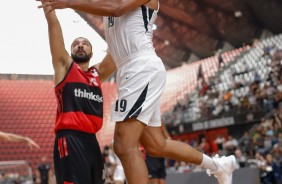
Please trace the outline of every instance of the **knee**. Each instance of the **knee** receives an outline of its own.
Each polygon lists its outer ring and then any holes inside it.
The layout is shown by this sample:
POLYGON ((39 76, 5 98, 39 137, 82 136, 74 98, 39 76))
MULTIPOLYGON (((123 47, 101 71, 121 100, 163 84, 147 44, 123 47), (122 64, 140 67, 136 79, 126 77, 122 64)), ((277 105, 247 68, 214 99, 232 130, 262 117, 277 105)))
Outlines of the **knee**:
POLYGON ((123 155, 125 150, 125 147, 120 144, 119 144, 115 142, 113 145, 113 149, 115 153, 119 158, 121 154, 122 155, 123 155))
POLYGON ((145 148, 146 150, 146 154, 147 154, 153 157, 159 157, 160 155, 159 151, 156 149, 149 147, 150 148, 145 148))
POLYGON ((145 149, 147 154, 154 157, 161 157, 165 154, 166 142, 161 143, 163 144, 153 145, 154 146, 150 145, 146 146, 145 149))
POLYGON ((125 144, 117 142, 115 144, 114 142, 113 148, 116 155, 121 159, 125 158, 130 156, 134 150, 134 148, 132 146, 125 144))

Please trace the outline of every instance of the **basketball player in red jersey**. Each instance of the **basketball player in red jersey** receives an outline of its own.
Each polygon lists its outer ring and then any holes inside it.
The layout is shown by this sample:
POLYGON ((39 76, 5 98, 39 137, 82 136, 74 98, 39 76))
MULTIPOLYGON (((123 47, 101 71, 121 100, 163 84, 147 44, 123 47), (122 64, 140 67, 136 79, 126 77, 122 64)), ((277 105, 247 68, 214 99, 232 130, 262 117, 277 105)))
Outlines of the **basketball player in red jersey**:
MULTIPOLYGON (((95 134, 102 127, 103 119, 103 100, 101 88, 101 84, 116 68, 111 56, 107 54, 101 63, 89 68, 89 62, 92 56, 92 46, 88 39, 81 37, 75 39, 71 46, 71 55, 69 55, 65 48, 61 27, 54 11, 45 15, 48 25, 50 47, 54 72, 55 93, 57 100, 57 113, 55 123, 55 133, 56 135, 54 149, 54 160, 55 172, 57 184, 103 184, 103 163, 99 145, 96 138, 95 134)), ((44 12, 48 11, 49 7, 45 7, 44 12)))
POLYGON ((153 26, 155 22, 159 8, 159 0, 52 0, 39 0, 47 3, 43 6, 51 7, 50 12, 57 9, 71 8, 75 10, 102 16, 104 16, 105 37, 109 47, 109 51, 117 67, 117 73, 116 77, 118 89, 118 99, 112 108, 111 119, 116 122, 114 138, 114 148, 115 152, 121 161, 125 171, 127 182, 130 184, 148 184, 148 173, 145 162, 140 153, 139 148, 139 142, 143 145, 149 155, 157 157, 165 157, 199 165, 207 169, 208 174, 214 174, 220 184, 232 184, 232 174, 236 166, 236 161, 234 156, 224 157, 226 156, 211 158, 184 143, 172 140, 166 140, 163 135, 160 128, 161 124, 160 113, 160 98, 165 87, 166 77, 166 71, 161 59, 157 55, 154 48, 152 40, 153 36, 153 26))

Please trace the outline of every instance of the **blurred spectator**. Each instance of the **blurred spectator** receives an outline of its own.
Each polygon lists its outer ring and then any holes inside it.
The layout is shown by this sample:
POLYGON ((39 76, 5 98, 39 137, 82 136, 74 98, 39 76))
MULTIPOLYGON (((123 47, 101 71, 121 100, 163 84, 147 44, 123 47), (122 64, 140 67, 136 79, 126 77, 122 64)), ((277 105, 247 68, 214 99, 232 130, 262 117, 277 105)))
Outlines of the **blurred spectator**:
POLYGON ((282 133, 281 131, 278 135, 278 140, 277 141, 278 147, 282 148, 282 133))
POLYGON ((190 166, 184 162, 182 161, 177 161, 173 164, 175 165, 169 169, 168 168, 168 173, 186 173, 191 171, 190 166))
POLYGON ((201 140, 200 147, 201 151, 207 155, 210 155, 210 146, 208 142, 207 142, 205 137, 202 137, 201 140))
POLYGON ((113 143, 111 143, 109 151, 109 162, 111 163, 112 171, 113 169, 113 174, 112 179, 113 177, 113 183, 116 184, 124 184, 125 180, 126 180, 124 170, 120 160, 114 152, 113 147, 113 143))
POLYGON ((114 184, 113 178, 114 168, 111 163, 110 158, 110 148, 111 150, 110 146, 106 145, 103 150, 102 154, 104 162, 105 170, 105 184, 114 184))
POLYGON ((252 140, 250 135, 248 131, 245 131, 243 136, 242 136, 240 140, 239 138, 239 145, 242 151, 248 155, 249 156, 253 156, 253 149, 252 140))
POLYGON ((231 89, 228 89, 224 95, 223 98, 225 102, 230 102, 230 101, 232 97, 231 89))
POLYGON ((107 145, 106 145, 103 150, 102 153, 103 160, 105 164, 109 162, 109 153, 110 147, 107 145))
POLYGON ((3 184, 4 184, 5 180, 5 173, 4 172, 0 170, 0 183, 3 184))
POLYGON ((229 135, 227 140, 224 144, 224 146, 223 144, 226 154, 227 155, 234 155, 235 150, 236 150, 238 145, 238 141, 230 135, 229 135))
POLYGON ((178 167, 178 172, 181 173, 185 173, 190 172, 190 166, 186 163, 187 162, 181 161, 178 167))
MULTIPOLYGON (((249 159, 247 160, 248 164, 250 164, 251 167, 256 167, 260 169, 260 173, 263 169, 263 167, 264 169, 266 165, 266 161, 263 156, 264 155, 262 155, 258 152, 255 153, 255 158, 251 159, 249 159)), ((265 175, 263 174, 261 173, 261 175, 265 175)))
POLYGON ((207 82, 203 79, 202 78, 201 82, 199 94, 201 96, 205 96, 208 90, 209 90, 209 86, 207 82))
POLYGON ((218 151, 219 155, 225 155, 225 154, 224 150, 223 145, 225 141, 225 139, 222 135, 218 135, 216 139, 215 140, 216 145, 217 143, 218 151))
POLYGON ((36 173, 37 173, 36 176, 36 184, 47 184, 51 183, 52 178, 52 174, 50 168, 51 168, 49 162, 48 164, 47 158, 48 157, 44 156, 41 158, 41 162, 36 173))
POLYGON ((278 147, 280 146, 277 144, 275 144, 272 149, 271 151, 271 155, 273 156, 274 163, 275 161, 279 166, 281 171, 282 167, 282 147, 278 147))
POLYGON ((236 149, 235 152, 235 156, 237 163, 237 169, 241 168, 246 167, 247 159, 248 158, 244 155, 243 155, 241 150, 240 149, 236 149))
POLYGON ((204 75, 202 65, 201 63, 198 69, 197 77, 197 81, 198 80, 202 79, 204 82, 204 75))
POLYGON ((262 179, 263 184, 276 184, 280 183, 281 179, 281 172, 277 163, 274 162, 271 154, 267 154, 266 157, 266 159, 267 163, 265 168, 264 169, 266 174, 262 179))
POLYGON ((218 62, 218 66, 219 70, 225 66, 225 64, 222 57, 222 51, 223 50, 219 49, 216 54, 216 55, 218 62))

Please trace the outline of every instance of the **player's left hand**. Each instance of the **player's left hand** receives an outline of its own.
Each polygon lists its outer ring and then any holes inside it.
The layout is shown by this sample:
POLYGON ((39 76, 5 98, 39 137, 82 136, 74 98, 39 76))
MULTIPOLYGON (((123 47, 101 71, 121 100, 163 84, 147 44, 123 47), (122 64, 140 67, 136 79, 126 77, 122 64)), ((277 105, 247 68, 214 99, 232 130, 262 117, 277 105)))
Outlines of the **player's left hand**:
POLYGON ((42 3, 43 4, 37 7, 40 8, 49 7, 48 11, 45 13, 49 13, 55 10, 56 9, 62 9, 69 8, 69 1, 67 0, 35 0, 37 1, 41 1, 42 3))
POLYGON ((27 145, 28 145, 30 149, 37 148, 37 149, 41 147, 34 141, 28 137, 25 138, 27 145))

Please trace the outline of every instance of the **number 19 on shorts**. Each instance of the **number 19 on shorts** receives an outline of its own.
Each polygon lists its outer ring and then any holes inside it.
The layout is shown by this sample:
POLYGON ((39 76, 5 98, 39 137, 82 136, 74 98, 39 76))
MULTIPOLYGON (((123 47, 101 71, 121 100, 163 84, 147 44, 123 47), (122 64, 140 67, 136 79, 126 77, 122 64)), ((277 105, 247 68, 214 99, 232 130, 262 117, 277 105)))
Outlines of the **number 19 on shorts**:
POLYGON ((124 99, 120 99, 122 100, 117 100, 116 103, 115 107, 115 111, 124 112, 125 112, 127 104, 127 101, 124 99))

